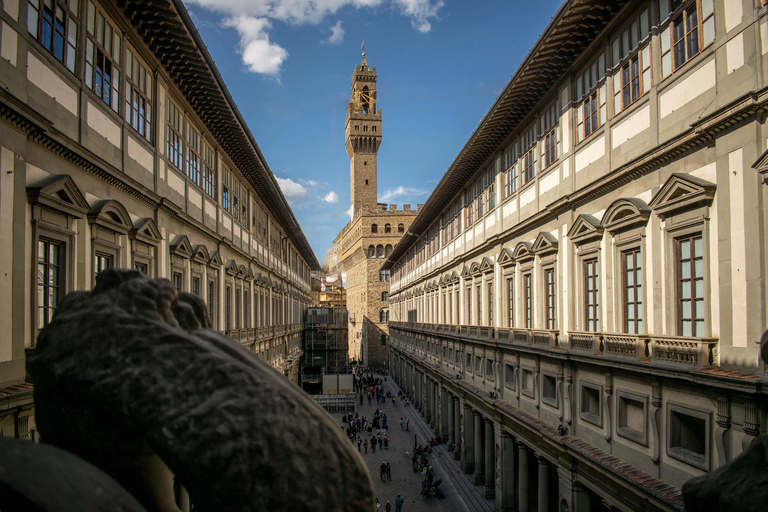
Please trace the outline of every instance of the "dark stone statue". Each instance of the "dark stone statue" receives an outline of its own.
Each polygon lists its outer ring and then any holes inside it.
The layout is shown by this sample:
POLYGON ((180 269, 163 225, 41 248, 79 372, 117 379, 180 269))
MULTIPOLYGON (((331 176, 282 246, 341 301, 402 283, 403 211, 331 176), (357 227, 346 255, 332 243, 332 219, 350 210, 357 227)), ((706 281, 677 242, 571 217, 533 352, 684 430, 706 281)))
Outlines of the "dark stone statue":
POLYGON ((61 303, 51 323, 40 333, 34 354, 27 365, 35 386, 36 421, 42 440, 75 454, 105 471, 132 493, 148 511, 178 511, 173 498, 173 475, 187 489, 198 511, 356 511, 373 509, 372 484, 364 463, 332 419, 306 394, 234 340, 210 329, 205 304, 192 294, 178 293, 168 280, 149 278, 137 271, 109 269, 99 274, 93 292, 71 292, 61 303))

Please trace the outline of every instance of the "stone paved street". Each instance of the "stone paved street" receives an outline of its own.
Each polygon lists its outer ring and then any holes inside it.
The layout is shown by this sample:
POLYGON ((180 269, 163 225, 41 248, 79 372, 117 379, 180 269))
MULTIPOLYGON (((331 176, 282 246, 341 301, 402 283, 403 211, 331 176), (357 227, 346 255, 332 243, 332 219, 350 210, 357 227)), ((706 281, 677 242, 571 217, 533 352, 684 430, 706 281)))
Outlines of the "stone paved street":
MULTIPOLYGON (((419 497, 421 490, 422 475, 413 471, 410 457, 414 443, 414 436, 418 437, 418 442, 423 445, 435 435, 432 430, 413 406, 407 406, 400 400, 393 406, 391 400, 377 406, 374 398, 369 406, 366 398, 361 406, 356 402, 360 416, 365 416, 371 421, 377 407, 381 408, 387 416, 389 428, 390 445, 388 449, 377 450, 374 454, 369 446, 367 455, 362 447, 361 454, 370 472, 375 493, 381 503, 380 512, 384 512, 387 500, 392 504, 392 512, 395 511, 394 501, 399 491, 405 499, 403 512, 424 511, 493 511, 494 500, 484 500, 481 494, 482 486, 473 486, 468 477, 461 472, 458 464, 444 444, 434 448, 429 459, 435 473, 435 480, 442 478, 443 482, 439 489, 446 495, 445 499, 419 497), (382 462, 391 462, 393 480, 382 482, 379 476, 379 468, 382 462), (409 431, 401 430, 399 424, 400 418, 410 418, 409 431)), ((383 383, 384 393, 389 392, 396 396, 399 388, 390 378, 383 383)), ((333 417, 341 424, 342 413, 332 413, 333 417)))

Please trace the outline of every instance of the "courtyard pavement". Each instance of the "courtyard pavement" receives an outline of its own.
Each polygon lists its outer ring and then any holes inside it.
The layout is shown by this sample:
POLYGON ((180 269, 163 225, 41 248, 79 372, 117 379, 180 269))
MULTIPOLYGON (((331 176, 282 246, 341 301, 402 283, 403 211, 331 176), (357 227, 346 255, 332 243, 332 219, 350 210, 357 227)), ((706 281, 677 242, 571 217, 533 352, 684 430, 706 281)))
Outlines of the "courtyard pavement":
MULTIPOLYGON (((425 445, 434 435, 433 431, 413 406, 406 406, 399 398, 393 407, 391 399, 385 403, 376 404, 375 398, 369 406, 365 397, 362 406, 356 401, 357 412, 371 421, 375 411, 379 406, 387 416, 390 448, 377 449, 374 454, 369 445, 368 454, 361 446, 361 455, 369 470, 373 482, 375 494, 381 504, 378 512, 384 512, 387 500, 391 503, 393 512, 397 493, 401 493, 404 499, 403 512, 437 511, 454 512, 491 512, 494 508, 494 501, 482 498, 482 486, 474 486, 467 475, 460 471, 459 462, 455 460, 453 452, 449 452, 445 444, 434 447, 428 461, 435 472, 435 480, 442 478, 443 482, 439 489, 446 495, 445 499, 419 497, 423 476, 412 469, 411 457, 415 435, 421 445, 425 445), (381 463, 388 461, 392 465, 392 481, 380 481, 379 470, 381 463), (401 417, 410 419, 408 431, 401 430, 399 423, 401 417)), ((383 384, 384 393, 389 392, 396 397, 399 387, 388 378, 383 384)), ((331 413, 340 426, 344 412, 331 413)))

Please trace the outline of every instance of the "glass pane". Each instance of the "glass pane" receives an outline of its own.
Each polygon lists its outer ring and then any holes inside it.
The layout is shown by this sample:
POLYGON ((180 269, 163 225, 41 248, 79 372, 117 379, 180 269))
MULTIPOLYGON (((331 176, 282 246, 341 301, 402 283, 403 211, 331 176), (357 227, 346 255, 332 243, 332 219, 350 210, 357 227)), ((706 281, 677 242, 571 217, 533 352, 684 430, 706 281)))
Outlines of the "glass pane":
POLYGON ((711 17, 705 21, 703 25, 703 42, 704 46, 706 46, 713 42, 715 38, 715 17, 711 17))
POLYGON ((633 304, 629 304, 627 308, 627 317, 630 321, 635 319, 635 305, 633 304))
POLYGON ((619 39, 617 38, 613 40, 612 47, 613 63, 613 67, 616 67, 618 64, 620 59, 619 48, 619 39))
POLYGON ((691 302, 688 300, 683 300, 685 301, 681 301, 681 313, 683 318, 691 318, 691 311, 692 313, 691 302))
POLYGON ((636 306, 636 312, 637 316, 635 317, 639 320, 642 320, 643 316, 643 308, 642 303, 638 303, 636 306))
POLYGON ((692 336, 691 325, 691 321, 689 320, 685 320, 683 321, 682 322, 682 336, 692 336))
POLYGON ((649 31, 649 25, 648 10, 644 10, 640 16, 640 38, 644 38, 648 35, 649 31))
POLYGON ((37 279, 38 285, 43 285, 45 282, 46 267, 45 264, 39 263, 38 266, 37 279))
POLYGON ((28 30, 36 39, 38 36, 38 11, 34 8, 31 2, 28 6, 27 23, 28 30))
POLYGON ((670 75, 672 71, 671 53, 666 53, 668 54, 663 55, 661 60, 662 64, 662 78, 670 75))
POLYGON ((634 288, 627 288, 627 302, 634 302, 635 300, 635 292, 634 288))
MULTIPOLYGON (((627 286, 633 286, 634 284, 634 272, 630 270, 630 271, 627 272, 626 277, 626 281, 627 286)), ((631 268, 631 263, 628 262, 627 265, 628 268, 631 268)))
POLYGON ((703 255, 703 238, 699 237, 698 237, 694 239, 694 256, 697 257, 702 257, 703 255))
POLYGON ((689 259, 690 257, 690 241, 688 240, 684 240, 686 241, 681 241, 679 245, 680 251, 680 258, 683 259, 689 259))
POLYGON ((704 299, 700 299, 695 301, 695 318, 700 318, 698 319, 704 318, 704 299))
POLYGON ((650 68, 647 68, 643 73, 643 91, 647 92, 648 91, 649 91, 652 85, 651 82, 651 73, 650 68))
POLYGON ((695 293, 695 297, 703 297, 704 295, 704 283, 703 279, 696 279, 694 282, 695 293))
POLYGON ((695 322, 696 331, 695 334, 697 336, 704 336, 704 322, 703 320, 699 320, 695 322))
POLYGON ((638 33, 638 27, 637 23, 633 22, 630 26, 630 46, 632 50, 636 47, 639 40, 638 33))
POLYGON ((681 298, 686 299, 690 299, 691 297, 691 289, 688 283, 683 283, 681 287, 681 298))
POLYGON ((69 0, 69 7, 72 12, 76 15, 78 15, 78 9, 79 5, 78 0, 69 0))
POLYGON ((663 54, 669 51, 671 45, 670 26, 667 26, 662 32, 660 37, 661 49, 662 54, 663 54))
POLYGON ((90 33, 95 35, 95 7, 93 3, 89 2, 88 6, 87 17, 87 31, 90 33))
POLYGON ((681 279, 690 279, 690 272, 691 270, 690 265, 690 261, 683 261, 681 265, 681 279))
POLYGON ((662 21, 666 20, 669 15, 669 0, 659 0, 659 5, 660 21, 662 21))
POLYGON ((119 65, 120 63, 121 50, 120 37, 118 32, 113 33, 113 44, 112 53, 116 64, 119 65))
POLYGON ((704 275, 703 266, 703 259, 699 258, 695 260, 694 261, 694 267, 695 277, 701 277, 704 275))
POLYGON ((702 17, 705 19, 714 12, 714 0, 703 0, 701 1, 702 11, 702 17))

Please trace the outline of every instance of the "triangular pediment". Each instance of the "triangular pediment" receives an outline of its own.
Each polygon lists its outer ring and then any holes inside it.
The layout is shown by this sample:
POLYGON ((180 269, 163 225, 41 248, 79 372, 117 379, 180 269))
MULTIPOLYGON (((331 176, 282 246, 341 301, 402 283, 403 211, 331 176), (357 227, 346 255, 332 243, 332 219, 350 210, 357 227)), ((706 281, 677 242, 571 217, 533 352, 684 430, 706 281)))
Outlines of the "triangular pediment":
POLYGON ((531 242, 520 242, 516 245, 512 254, 515 261, 523 261, 531 259, 535 256, 534 255, 531 250, 531 242))
POLYGON ((485 273, 490 272, 494 270, 494 265, 492 261, 487 257, 484 257, 481 261, 479 267, 480 272, 485 273))
POLYGON ((242 279, 244 279, 245 278, 247 274, 247 270, 245 266, 243 265, 239 265, 238 267, 238 271, 237 276, 242 279))
POLYGON ((465 265, 462 269, 460 275, 460 277, 465 278, 472 276, 471 275, 469 266, 465 265))
POLYGON ((77 218, 83 218, 90 209, 90 205, 78 188, 71 176, 64 174, 60 174, 48 177, 27 186, 27 195, 30 203, 43 205, 49 208, 77 218))
POLYGON ((214 267, 221 268, 223 264, 223 262, 220 255, 218 251, 213 251, 211 255, 209 262, 208 261, 209 266, 214 267))
POLYGON ((637 198, 620 198, 613 202, 608 208, 602 217, 601 224, 605 229, 611 233, 616 233, 629 228, 646 225, 652 209, 642 200, 637 198))
POLYGON ((450 279, 452 283, 458 283, 460 280, 460 276, 458 272, 457 271, 453 271, 450 279))
POLYGON ((507 267, 515 264, 515 259, 514 261, 512 250, 507 248, 503 248, 497 257, 497 261, 501 267, 507 267))
POLYGON ((580 214, 576 219, 573 225, 566 236, 575 244, 579 244, 598 239, 602 237, 604 229, 597 218, 591 215, 585 214, 580 214))
POLYGON ((764 151, 758 159, 753 163, 752 168, 756 169, 759 173, 763 174, 768 173, 768 150, 764 151))
POLYGON ((661 217, 677 212, 709 204, 714 196, 717 186, 712 183, 689 174, 673 173, 650 202, 649 207, 661 217))
POLYGON ((210 259, 210 254, 207 248, 204 244, 198 244, 193 247, 193 255, 192 259, 198 263, 207 264, 210 259))
POLYGON ((225 271, 230 275, 236 276, 237 275, 239 270, 237 265, 234 259, 229 259, 226 263, 224 267, 225 271))
POLYGON ((137 220, 133 225, 129 233, 129 238, 134 238, 151 245, 158 245, 162 238, 160 233, 153 219, 149 217, 145 217, 137 220))
POLYGON ((247 268, 245 276, 245 280, 246 279, 251 281, 255 279, 255 275, 251 268, 247 268))
POLYGON ((192 246, 187 236, 185 235, 176 235, 170 244, 170 253, 174 255, 180 256, 185 258, 189 258, 192 256, 193 252, 192 246))
POLYGON ((553 252, 557 252, 558 248, 558 242, 555 236, 548 232, 540 232, 534 242, 531 249, 532 252, 539 255, 552 253, 553 252))

